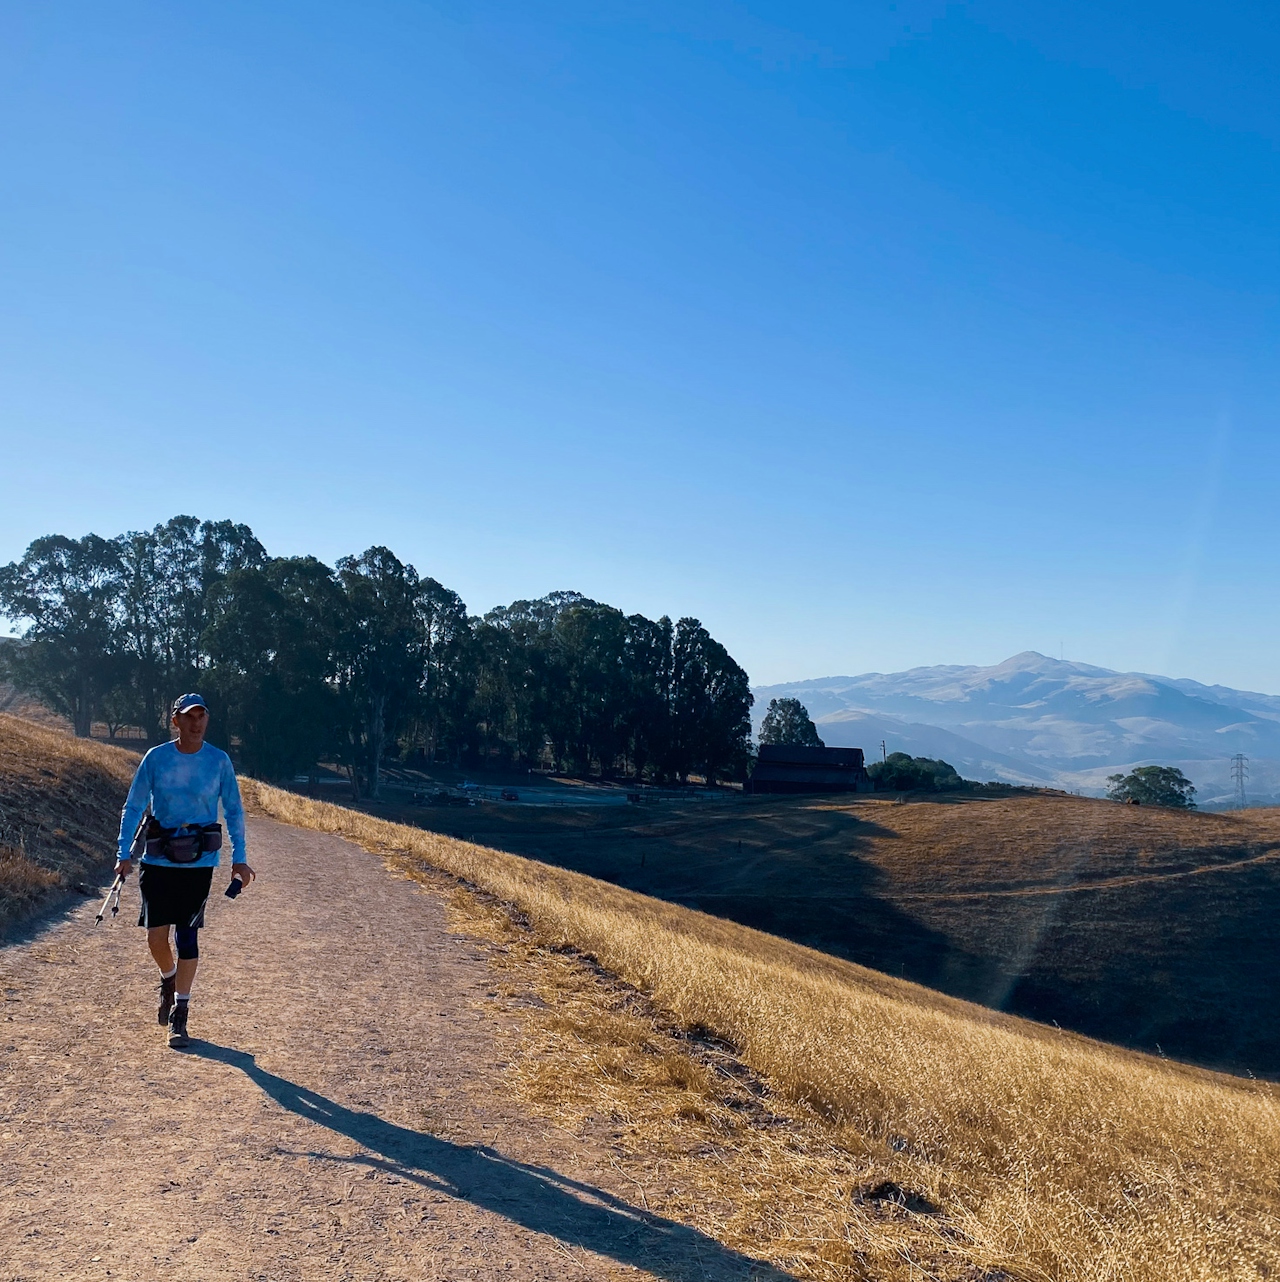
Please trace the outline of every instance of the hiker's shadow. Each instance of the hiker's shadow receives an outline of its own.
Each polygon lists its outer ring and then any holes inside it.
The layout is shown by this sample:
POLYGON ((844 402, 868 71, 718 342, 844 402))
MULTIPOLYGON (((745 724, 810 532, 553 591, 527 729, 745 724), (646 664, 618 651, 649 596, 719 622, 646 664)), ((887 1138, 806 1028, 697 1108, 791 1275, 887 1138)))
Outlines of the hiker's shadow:
POLYGON ((791 1276, 734 1251, 694 1229, 649 1213, 595 1186, 568 1178, 549 1168, 520 1163, 487 1146, 465 1146, 383 1120, 373 1113, 356 1111, 258 1067, 252 1054, 208 1042, 194 1041, 189 1053, 238 1068, 284 1109, 350 1139, 370 1152, 339 1160, 327 1153, 314 1155, 378 1168, 421 1186, 466 1201, 538 1233, 551 1235, 564 1244, 581 1247, 670 1282, 702 1282, 706 1279, 751 1278, 786 1282, 791 1276))

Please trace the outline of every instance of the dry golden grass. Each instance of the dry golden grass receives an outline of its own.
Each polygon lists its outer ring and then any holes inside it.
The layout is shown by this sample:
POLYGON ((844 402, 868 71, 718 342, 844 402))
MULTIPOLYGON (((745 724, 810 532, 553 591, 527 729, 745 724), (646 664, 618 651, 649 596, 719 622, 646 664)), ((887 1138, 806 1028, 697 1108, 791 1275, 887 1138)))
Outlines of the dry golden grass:
POLYGON ((18 689, 8 682, 0 681, 0 713, 35 722, 47 728, 72 733, 72 725, 67 719, 54 712, 34 697, 18 689))
POLYGON ((391 800, 357 806, 382 817, 444 832, 461 825, 473 842, 540 860, 714 914, 964 999, 1067 1027, 1106 1041, 1238 1073, 1280 1078, 1280 1022, 1275 1009, 1276 956, 1280 956, 1280 808, 1227 814, 1189 813, 1060 795, 938 796, 896 804, 881 797, 766 797, 642 806, 569 807, 482 805, 462 812, 407 804, 391 800))
MULTIPOLYGON (((375 850, 443 870, 513 906, 546 944, 578 949, 646 995, 682 1028, 705 1029, 727 1041, 772 1090, 823 1121, 832 1143, 852 1159, 891 1166, 898 1180, 942 1209, 932 1221, 976 1267, 1029 1279, 1154 1282, 1270 1277, 1280 1268, 1280 1130, 1276 1088, 1164 1062, 991 1012, 727 922, 658 901, 566 870, 398 825, 259 785, 246 787, 262 810, 288 822, 342 834, 375 850)), ((918 1264, 905 1264, 901 1277, 928 1277, 918 1264)))
MULTIPOLYGON (((575 953, 541 946, 533 932, 514 925, 508 911, 491 897, 459 888, 451 898, 454 927, 490 941, 496 976, 491 1000, 520 1023, 509 1032, 510 1078, 531 1111, 597 1145, 607 1145, 610 1162, 630 1186, 628 1195, 648 1210, 694 1227, 734 1250, 773 1263, 785 1277, 837 1282, 865 1278, 885 1282, 913 1282, 919 1278, 991 1280, 1004 1276, 975 1266, 973 1254, 945 1219, 909 1212, 892 1195, 910 1176, 898 1154, 851 1153, 804 1109, 774 1095, 725 1045, 683 1035, 642 996, 575 953)), ((431 878, 419 863, 417 876, 431 878)))
POLYGON ((21 718, 0 714, 0 931, 39 910, 49 899, 82 879, 92 879, 108 869, 114 856, 120 809, 138 759, 126 751, 83 740, 21 718))
MULTIPOLYGON (((605 1109, 632 1130, 632 1162, 702 1171, 688 1210, 726 1240, 773 1259, 798 1277, 995 1278, 1154 1282, 1275 1277, 1280 1265, 1280 1132, 1276 1088, 1162 1062, 990 1012, 766 935, 574 873, 245 782, 246 799, 285 821, 346 835, 411 870, 439 869, 511 906, 531 927, 506 945, 514 967, 543 987, 548 1007, 535 1015, 540 1049, 515 1069, 526 1095, 559 1114, 605 1109), (678 1030, 704 1030, 725 1041, 770 1089, 763 1099, 733 1075, 718 1071, 714 1052, 678 1036, 678 1030), (859 1201, 857 1192, 887 1178, 938 1207, 938 1215, 859 1201), (559 948, 575 948, 647 997, 644 1008, 559 948)), ((0 860, 0 910, 11 917, 110 856, 118 806, 136 761, 131 755, 0 715, 0 821, 8 848, 0 860)))

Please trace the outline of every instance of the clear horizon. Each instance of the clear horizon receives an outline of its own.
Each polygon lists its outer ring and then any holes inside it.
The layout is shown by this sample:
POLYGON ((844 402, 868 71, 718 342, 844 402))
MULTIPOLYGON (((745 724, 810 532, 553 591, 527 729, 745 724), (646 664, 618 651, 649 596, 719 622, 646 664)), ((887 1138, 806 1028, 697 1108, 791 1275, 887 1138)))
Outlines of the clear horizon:
POLYGON ((225 5, 210 13, 155 5, 10 5, 0 17, 0 145, 10 198, 0 206, 0 564, 43 533, 112 535, 186 513, 249 523, 272 554, 336 557, 380 543, 460 593, 473 612, 567 587, 635 613, 699 616, 760 685, 937 664, 996 664, 1025 649, 1115 669, 1279 693, 1277 547, 1280 113, 1272 87, 1280 14, 1256 4, 1210 15, 1189 4, 1081 5, 1051 16, 1010 3, 912 3, 896 5, 559 5, 536 20, 515 4, 225 5))

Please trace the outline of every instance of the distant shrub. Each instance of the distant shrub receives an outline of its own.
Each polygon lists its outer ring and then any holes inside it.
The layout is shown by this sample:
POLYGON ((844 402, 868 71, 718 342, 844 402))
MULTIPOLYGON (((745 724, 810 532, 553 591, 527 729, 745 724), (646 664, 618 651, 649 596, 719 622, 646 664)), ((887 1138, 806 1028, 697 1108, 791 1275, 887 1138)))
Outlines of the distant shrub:
POLYGON ((1108 776, 1107 797, 1112 800, 1139 804, 1188 809, 1196 808, 1193 798, 1196 788, 1179 769, 1165 766, 1144 766, 1136 768, 1127 775, 1119 774, 1108 776))
POLYGON ((965 782, 951 765, 940 759, 918 758, 900 752, 890 753, 885 761, 874 763, 867 769, 877 791, 938 791, 951 790, 964 787, 965 782))

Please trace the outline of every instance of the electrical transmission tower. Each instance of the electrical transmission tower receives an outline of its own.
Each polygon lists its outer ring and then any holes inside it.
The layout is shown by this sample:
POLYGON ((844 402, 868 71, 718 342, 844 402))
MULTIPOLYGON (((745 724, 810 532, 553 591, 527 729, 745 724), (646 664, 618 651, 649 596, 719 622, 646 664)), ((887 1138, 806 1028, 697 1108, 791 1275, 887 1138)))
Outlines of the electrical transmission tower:
POLYGON ((1235 784, 1235 798, 1236 808, 1243 810, 1246 806, 1245 783, 1248 777, 1248 759, 1243 753, 1238 753, 1231 760, 1231 776, 1235 784))

